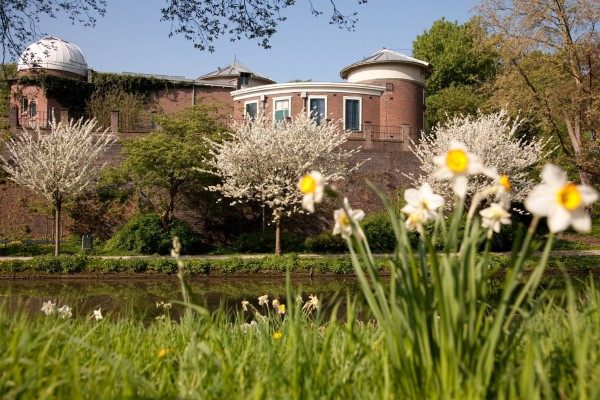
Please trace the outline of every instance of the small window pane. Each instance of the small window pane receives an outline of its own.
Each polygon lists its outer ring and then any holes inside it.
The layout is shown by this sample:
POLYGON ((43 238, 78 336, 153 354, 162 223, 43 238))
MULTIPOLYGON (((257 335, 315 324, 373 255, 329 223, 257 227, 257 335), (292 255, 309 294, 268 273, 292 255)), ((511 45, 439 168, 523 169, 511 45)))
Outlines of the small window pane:
POLYGON ((345 99, 345 130, 351 130, 356 131, 360 130, 360 119, 361 121, 360 112, 360 101, 356 99, 345 99))

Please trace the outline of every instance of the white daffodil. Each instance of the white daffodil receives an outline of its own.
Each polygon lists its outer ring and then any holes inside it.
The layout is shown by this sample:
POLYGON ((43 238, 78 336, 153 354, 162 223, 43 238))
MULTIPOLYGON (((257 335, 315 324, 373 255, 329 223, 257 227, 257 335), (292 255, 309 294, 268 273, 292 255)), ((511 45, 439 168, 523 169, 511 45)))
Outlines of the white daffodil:
POLYGON ((283 314, 281 315, 285 314, 286 310, 286 308, 284 304, 280 304, 277 306, 277 310, 278 314, 283 314))
POLYGON ((452 181, 452 187, 455 194, 461 198, 465 197, 468 187, 468 180, 467 176, 485 172, 483 166, 478 156, 468 151, 467 147, 463 144, 458 142, 452 142, 448 151, 444 154, 434 158, 434 163, 438 166, 438 170, 434 174, 435 178, 444 180, 449 179, 452 181))
POLYGON ((245 300, 241 302, 242 307, 244 311, 248 311, 248 309, 249 301, 248 301, 245 300))
MULTIPOLYGON (((362 210, 352 210, 349 205, 347 198, 344 198, 344 207, 335 211, 334 210, 334 215, 335 225, 333 231, 334 235, 340 234, 343 238, 349 238, 352 234, 352 221, 357 223, 363 219, 365 215, 362 210)), ((362 234, 362 230, 358 232, 362 234)))
POLYGON ((259 305, 268 305, 268 295, 264 295, 259 297, 258 296, 259 305))
POLYGON ((98 321, 103 319, 103 316, 101 312, 101 308, 97 309, 99 310, 94 310, 93 313, 92 318, 94 318, 98 321))
POLYGON ((430 220, 435 220, 437 216, 436 210, 444 204, 444 200, 442 196, 433 193, 431 186, 427 183, 425 183, 418 189, 413 188, 405 190, 404 197, 407 203, 407 205, 400 210, 408 215, 406 225, 408 229, 418 229, 424 223, 430 220))
POLYGON ((58 308, 58 313, 61 318, 66 319, 72 317, 72 309, 67 305, 63 305, 62 307, 58 308))
POLYGON ((272 303, 273 308, 277 309, 275 308, 279 307, 280 303, 278 299, 274 299, 272 302, 272 303))
POLYGON ((314 204, 322 201, 325 183, 321 173, 317 171, 312 171, 300 179, 298 183, 298 188, 303 195, 302 203, 302 207, 309 212, 314 212, 314 204))
POLYGON ((54 313, 56 307, 56 303, 52 303, 51 301, 46 301, 48 302, 43 302, 43 306, 41 309, 41 311, 45 313, 45 315, 50 315, 53 313, 54 313))
POLYGON ((309 300, 304 304, 303 309, 305 311, 315 310, 318 309, 319 305, 319 300, 317 296, 309 295, 309 300))
POLYGON ((570 226, 580 232, 589 232, 591 228, 591 217, 587 214, 585 207, 595 202, 598 198, 598 193, 592 188, 586 185, 577 185, 567 181, 567 176, 560 168, 552 164, 546 164, 541 172, 542 183, 536 186, 525 200, 524 204, 526 209, 533 214, 542 217, 546 216, 549 229, 553 233, 564 231, 570 226))
POLYGON ((488 228, 488 237, 491 237, 492 231, 498 233, 500 232, 501 226, 502 224, 507 225, 511 224, 510 213, 506 211, 502 205, 497 203, 492 203, 489 207, 484 209, 479 212, 482 218, 482 228, 488 228))

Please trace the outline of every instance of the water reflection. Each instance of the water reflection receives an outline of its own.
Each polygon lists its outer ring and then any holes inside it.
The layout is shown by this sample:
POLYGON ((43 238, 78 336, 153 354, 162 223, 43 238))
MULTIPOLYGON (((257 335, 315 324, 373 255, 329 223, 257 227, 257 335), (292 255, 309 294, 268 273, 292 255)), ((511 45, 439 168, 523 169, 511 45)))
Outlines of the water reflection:
MULTIPOLYGON (((40 310, 42 302, 50 300, 57 303, 57 307, 66 304, 73 308, 73 316, 90 316, 94 309, 101 308, 104 315, 152 319, 162 314, 162 310, 155 307, 157 302, 174 302, 182 300, 180 283, 175 276, 161 276, 160 278, 128 279, 113 279, 106 277, 95 279, 34 279, 0 280, 0 298, 7 302, 11 309, 26 309, 32 315, 41 314, 40 310)), ((267 294, 270 300, 279 299, 282 303, 286 303, 286 285, 285 276, 265 275, 244 275, 228 276, 205 276, 189 278, 189 282, 199 303, 212 310, 222 305, 233 312, 240 311, 241 300, 247 300, 258 307, 257 297, 267 294)), ((327 309, 335 302, 344 300, 347 294, 361 302, 359 283, 355 277, 343 276, 316 276, 312 278, 304 275, 291 277, 291 288, 294 299, 299 293, 306 300, 310 294, 317 295, 327 309)), ((177 315, 180 309, 174 304, 172 315, 177 315)))

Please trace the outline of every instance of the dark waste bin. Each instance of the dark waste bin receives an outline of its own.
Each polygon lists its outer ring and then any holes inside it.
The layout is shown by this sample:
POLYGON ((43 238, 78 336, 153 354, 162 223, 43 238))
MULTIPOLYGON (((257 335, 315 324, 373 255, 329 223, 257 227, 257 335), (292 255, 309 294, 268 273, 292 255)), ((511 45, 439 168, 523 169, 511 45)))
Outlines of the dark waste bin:
POLYGON ((90 235, 83 235, 82 238, 82 250, 86 251, 90 251, 92 248, 92 236, 90 235))

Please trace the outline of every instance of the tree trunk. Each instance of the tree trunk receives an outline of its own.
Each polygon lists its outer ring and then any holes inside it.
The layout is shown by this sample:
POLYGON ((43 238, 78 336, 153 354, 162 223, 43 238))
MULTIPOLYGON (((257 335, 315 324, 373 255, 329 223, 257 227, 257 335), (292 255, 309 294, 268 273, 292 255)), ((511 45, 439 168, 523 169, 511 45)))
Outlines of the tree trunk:
POLYGON ((276 232, 275 239, 275 256, 281 256, 281 252, 280 233, 280 224, 281 216, 278 212, 275 217, 276 232))
POLYGON ((61 202, 57 202, 54 207, 55 214, 54 229, 54 256, 59 256, 60 252, 61 225, 61 202))

